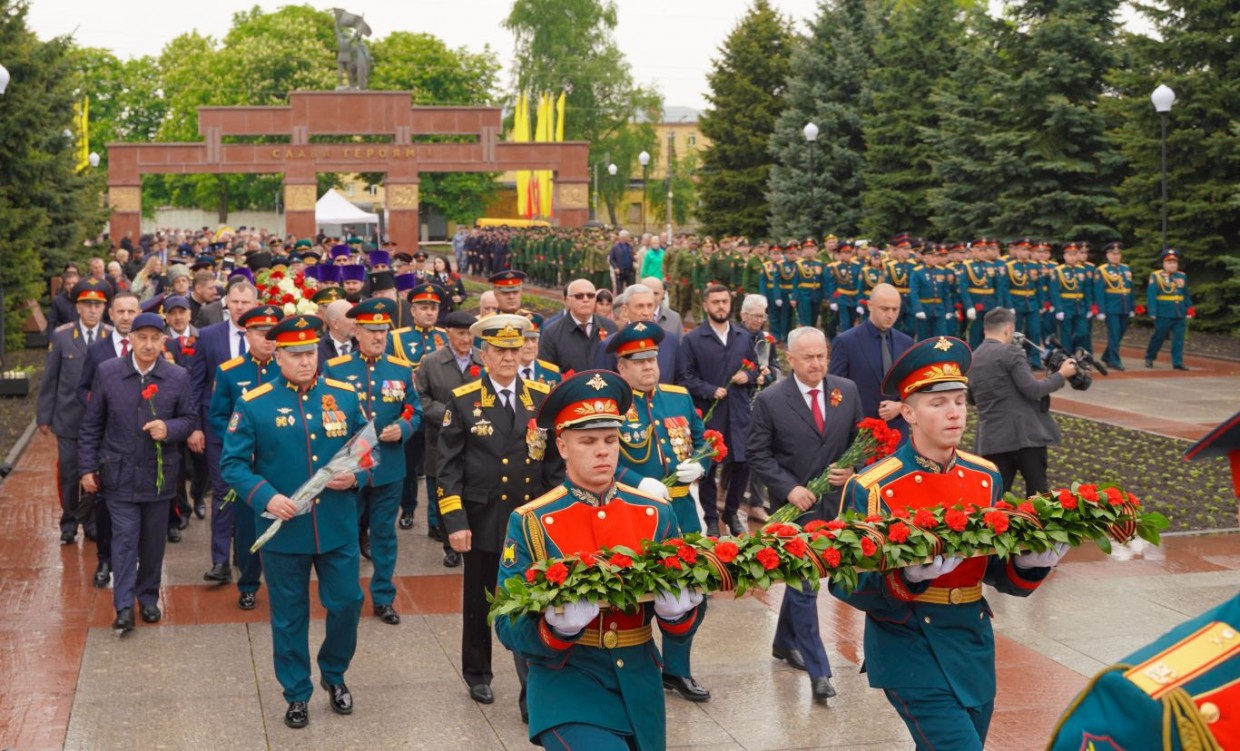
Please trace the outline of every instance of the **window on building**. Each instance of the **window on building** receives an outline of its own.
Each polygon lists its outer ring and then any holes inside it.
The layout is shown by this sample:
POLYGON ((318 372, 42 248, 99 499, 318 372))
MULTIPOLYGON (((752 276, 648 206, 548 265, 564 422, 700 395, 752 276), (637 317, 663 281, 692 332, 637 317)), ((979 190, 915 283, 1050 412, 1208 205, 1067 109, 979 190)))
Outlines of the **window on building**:
POLYGON ((349 196, 353 196, 355 192, 355 187, 354 183, 350 182, 345 184, 344 189, 345 195, 349 196))
POLYGON ((696 146, 696 134, 689 134, 687 138, 687 145, 691 148, 696 146))
POLYGON ((367 189, 367 193, 372 196, 378 196, 379 185, 370 185, 367 189))
POLYGON ((642 206, 640 202, 631 202, 628 207, 627 216, 625 220, 625 224, 639 224, 641 221, 641 212, 642 206))

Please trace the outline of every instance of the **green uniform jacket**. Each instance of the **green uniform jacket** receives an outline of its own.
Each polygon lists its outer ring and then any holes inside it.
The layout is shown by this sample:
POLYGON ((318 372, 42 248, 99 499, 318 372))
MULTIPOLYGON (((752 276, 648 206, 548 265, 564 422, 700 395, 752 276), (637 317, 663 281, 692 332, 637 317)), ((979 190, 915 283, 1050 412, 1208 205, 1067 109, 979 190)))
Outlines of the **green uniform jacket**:
MULTIPOLYGON (((617 477, 622 483, 636 487, 646 477, 661 481, 674 472, 677 465, 688 459, 704 445, 704 424, 696 411, 692 398, 683 386, 660 384, 654 392, 646 393, 634 390, 634 401, 620 430, 621 443, 620 460, 617 477)), ((701 532, 701 527, 696 508, 697 501, 691 496, 687 485, 676 483, 670 490, 672 506, 682 533, 701 532)), ((710 469, 709 459, 700 462, 706 471, 710 469)))
POLYGON ((448 342, 446 330, 436 327, 425 327, 412 326, 404 328, 392 330, 389 334, 387 342, 387 352, 411 363, 415 370, 425 355, 437 349, 448 346, 448 342))
POLYGON ((380 441, 380 460, 370 479, 373 486, 379 486, 403 480, 406 474, 404 444, 421 426, 421 400, 415 392, 412 363, 387 354, 372 362, 363 357, 359 351, 334 358, 325 363, 324 375, 348 383, 355 388, 365 416, 374 421, 377 435, 394 422, 400 426, 401 434, 400 441, 380 441), (400 419, 406 405, 413 410, 409 420, 400 419))
POLYGON ((254 360, 251 351, 220 364, 214 380, 208 414, 209 423, 216 437, 225 435, 229 420, 239 399, 247 393, 279 376, 279 369, 272 360, 260 365, 254 360))

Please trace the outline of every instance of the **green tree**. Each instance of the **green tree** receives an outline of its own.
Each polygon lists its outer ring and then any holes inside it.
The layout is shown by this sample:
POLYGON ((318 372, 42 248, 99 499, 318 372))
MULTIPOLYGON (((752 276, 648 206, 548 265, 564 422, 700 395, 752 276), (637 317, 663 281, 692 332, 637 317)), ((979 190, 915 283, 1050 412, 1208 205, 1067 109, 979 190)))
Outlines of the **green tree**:
POLYGON ((794 38, 791 23, 772 8, 767 0, 756 0, 724 42, 708 77, 710 106, 698 120, 702 134, 710 139, 710 145, 701 153, 700 187, 701 205, 698 215, 703 231, 710 234, 765 237, 770 210, 764 195, 772 162, 769 144, 775 122, 782 109, 794 38))
POLYGON ((1127 44, 1129 55, 1108 79, 1116 93, 1104 102, 1114 126, 1109 134, 1127 167, 1107 214, 1135 247, 1129 259, 1138 279, 1144 280, 1144 270, 1153 267, 1161 242, 1160 125, 1149 97, 1156 86, 1164 83, 1174 90, 1177 101, 1168 115, 1168 244, 1184 253, 1181 267, 1188 275, 1203 328, 1234 332, 1240 329, 1240 287, 1235 283, 1236 269, 1228 264, 1240 233, 1240 127, 1240 17, 1233 4, 1192 0, 1170 0, 1157 6, 1139 6, 1154 26, 1157 38, 1134 37, 1127 44))
POLYGON ((774 161, 768 190, 773 234, 779 237, 806 237, 830 231, 843 235, 856 234, 861 222, 862 173, 865 161, 864 121, 871 108, 870 71, 876 66, 872 46, 879 33, 885 6, 877 0, 824 0, 808 36, 794 48, 785 107, 777 122, 770 146, 774 161), (811 148, 803 134, 803 128, 812 121, 820 131, 811 148), (808 167, 813 158, 813 173, 808 167))
POLYGON ((41 42, 27 25, 28 3, 0 0, 0 49, 4 49, 4 64, 13 79, 0 99, 0 248, 4 248, 0 279, 4 293, 5 344, 9 347, 20 347, 26 302, 39 299, 44 288, 45 263, 56 264, 100 230, 106 214, 99 200, 102 187, 99 173, 76 171, 71 139, 64 138, 63 131, 71 127, 75 97, 72 46, 67 36, 41 42))
MULTIPOLYGON (((699 201, 699 187, 695 178, 699 168, 699 158, 697 153, 692 151, 677 159, 673 151, 672 157, 673 167, 670 186, 667 180, 647 180, 646 197, 647 213, 646 217, 647 231, 656 232, 665 228, 667 217, 667 194, 669 187, 672 193, 672 220, 675 225, 686 225, 695 218, 695 211, 699 201)), ((652 159, 650 172, 653 173, 656 160, 652 159)))
POLYGON ((923 234, 930 230, 928 191, 939 183, 933 174, 937 153, 925 134, 939 128, 940 110, 927 104, 927 94, 941 89, 956 66, 961 40, 966 38, 965 11, 977 8, 974 0, 927 0, 916 3, 905 3, 894 5, 885 29, 876 42, 874 55, 878 65, 872 74, 872 111, 863 126, 866 148, 862 202, 864 214, 859 230, 867 237, 880 239, 894 232, 905 231, 923 234))

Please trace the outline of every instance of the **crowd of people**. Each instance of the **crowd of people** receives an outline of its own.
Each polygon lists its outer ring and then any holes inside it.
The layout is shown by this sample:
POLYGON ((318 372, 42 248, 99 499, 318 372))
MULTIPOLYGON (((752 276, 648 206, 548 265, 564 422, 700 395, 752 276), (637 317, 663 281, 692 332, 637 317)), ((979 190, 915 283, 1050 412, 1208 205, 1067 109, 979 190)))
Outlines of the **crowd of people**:
MULTIPOLYGON (((1024 239, 1009 243, 1005 259, 997 242, 935 244, 902 235, 879 247, 831 238, 778 244, 729 239, 612 235, 599 229, 491 229, 458 232, 450 256, 365 246, 354 238, 278 238, 257 230, 160 233, 65 270, 51 309, 50 349, 38 403, 38 425, 57 437, 61 543, 75 544, 80 530, 97 547, 96 587, 112 586, 118 633, 161 620, 158 592, 163 554, 195 517, 211 525, 204 580, 225 587, 237 576, 238 608, 252 610, 268 584, 275 672, 284 690, 289 727, 306 726, 313 687, 308 643, 309 571, 315 569, 328 626, 316 663, 333 712, 351 714, 354 697, 345 682, 363 607, 360 558, 369 559, 371 613, 384 624, 399 625, 393 576, 399 551, 418 522, 442 549, 445 568, 463 567, 461 673, 472 699, 495 702, 487 595, 535 561, 639 540, 604 532, 591 516, 665 540, 690 532, 740 535, 787 503, 801 511, 800 522, 831 520, 842 507, 880 514, 940 501, 920 483, 985 506, 997 501, 1019 467, 1033 491, 1040 459, 1003 444, 1003 464, 960 450, 974 348, 987 400, 1017 389, 1036 402, 1072 375, 1073 364, 1031 386, 1037 355, 1010 344, 1017 329, 1038 343, 1047 329, 1088 350, 1092 319, 1106 321, 1112 365, 1129 316, 1142 313, 1118 244, 1106 247, 1107 265, 1087 265, 1088 244, 1068 243, 1061 266, 1049 261, 1049 245, 1024 239), (821 502, 805 485, 842 455, 864 417, 884 420, 908 437, 894 457, 871 469, 838 467, 821 502), (296 490, 369 423, 378 439, 379 465, 334 473, 312 501, 298 503, 296 490), (314 310, 262 301, 258 287, 273 268, 312 281, 314 310), (562 306, 546 317, 521 306, 527 282, 563 288, 562 306), (695 458, 708 429, 720 433, 729 450, 721 462, 695 458), (473 308, 457 268, 485 276, 491 285, 473 308), (281 527, 258 557, 249 551, 278 519, 281 527)), ((702 595, 685 589, 623 614, 582 601, 533 619, 500 617, 494 625, 522 680, 517 705, 533 739, 548 748, 662 748, 665 690, 692 702, 710 701, 711 692, 692 675, 692 643, 712 630, 702 595), (646 659, 656 626, 662 637, 662 662, 646 659)), ((1001 560, 947 558, 878 575, 855 593, 832 593, 865 612, 871 685, 883 688, 919 745, 981 749, 994 701, 993 638, 981 581, 1022 597, 1034 592, 1064 551, 1001 560)), ((771 655, 807 673, 814 700, 825 705, 837 692, 817 624, 816 591, 787 590, 771 655)), ((1192 305, 1173 250, 1148 284, 1148 309, 1175 346, 1192 305)))

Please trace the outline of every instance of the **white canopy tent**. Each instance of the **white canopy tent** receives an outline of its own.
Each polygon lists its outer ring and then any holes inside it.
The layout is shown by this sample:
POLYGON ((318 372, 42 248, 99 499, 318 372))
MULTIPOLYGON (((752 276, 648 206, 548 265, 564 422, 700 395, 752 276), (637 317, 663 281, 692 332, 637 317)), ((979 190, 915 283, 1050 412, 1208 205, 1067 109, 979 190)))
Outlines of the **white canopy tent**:
POLYGON ((343 225, 376 224, 380 221, 377 214, 364 211, 348 201, 344 196, 334 189, 330 189, 317 201, 315 211, 315 220, 317 225, 343 225))

